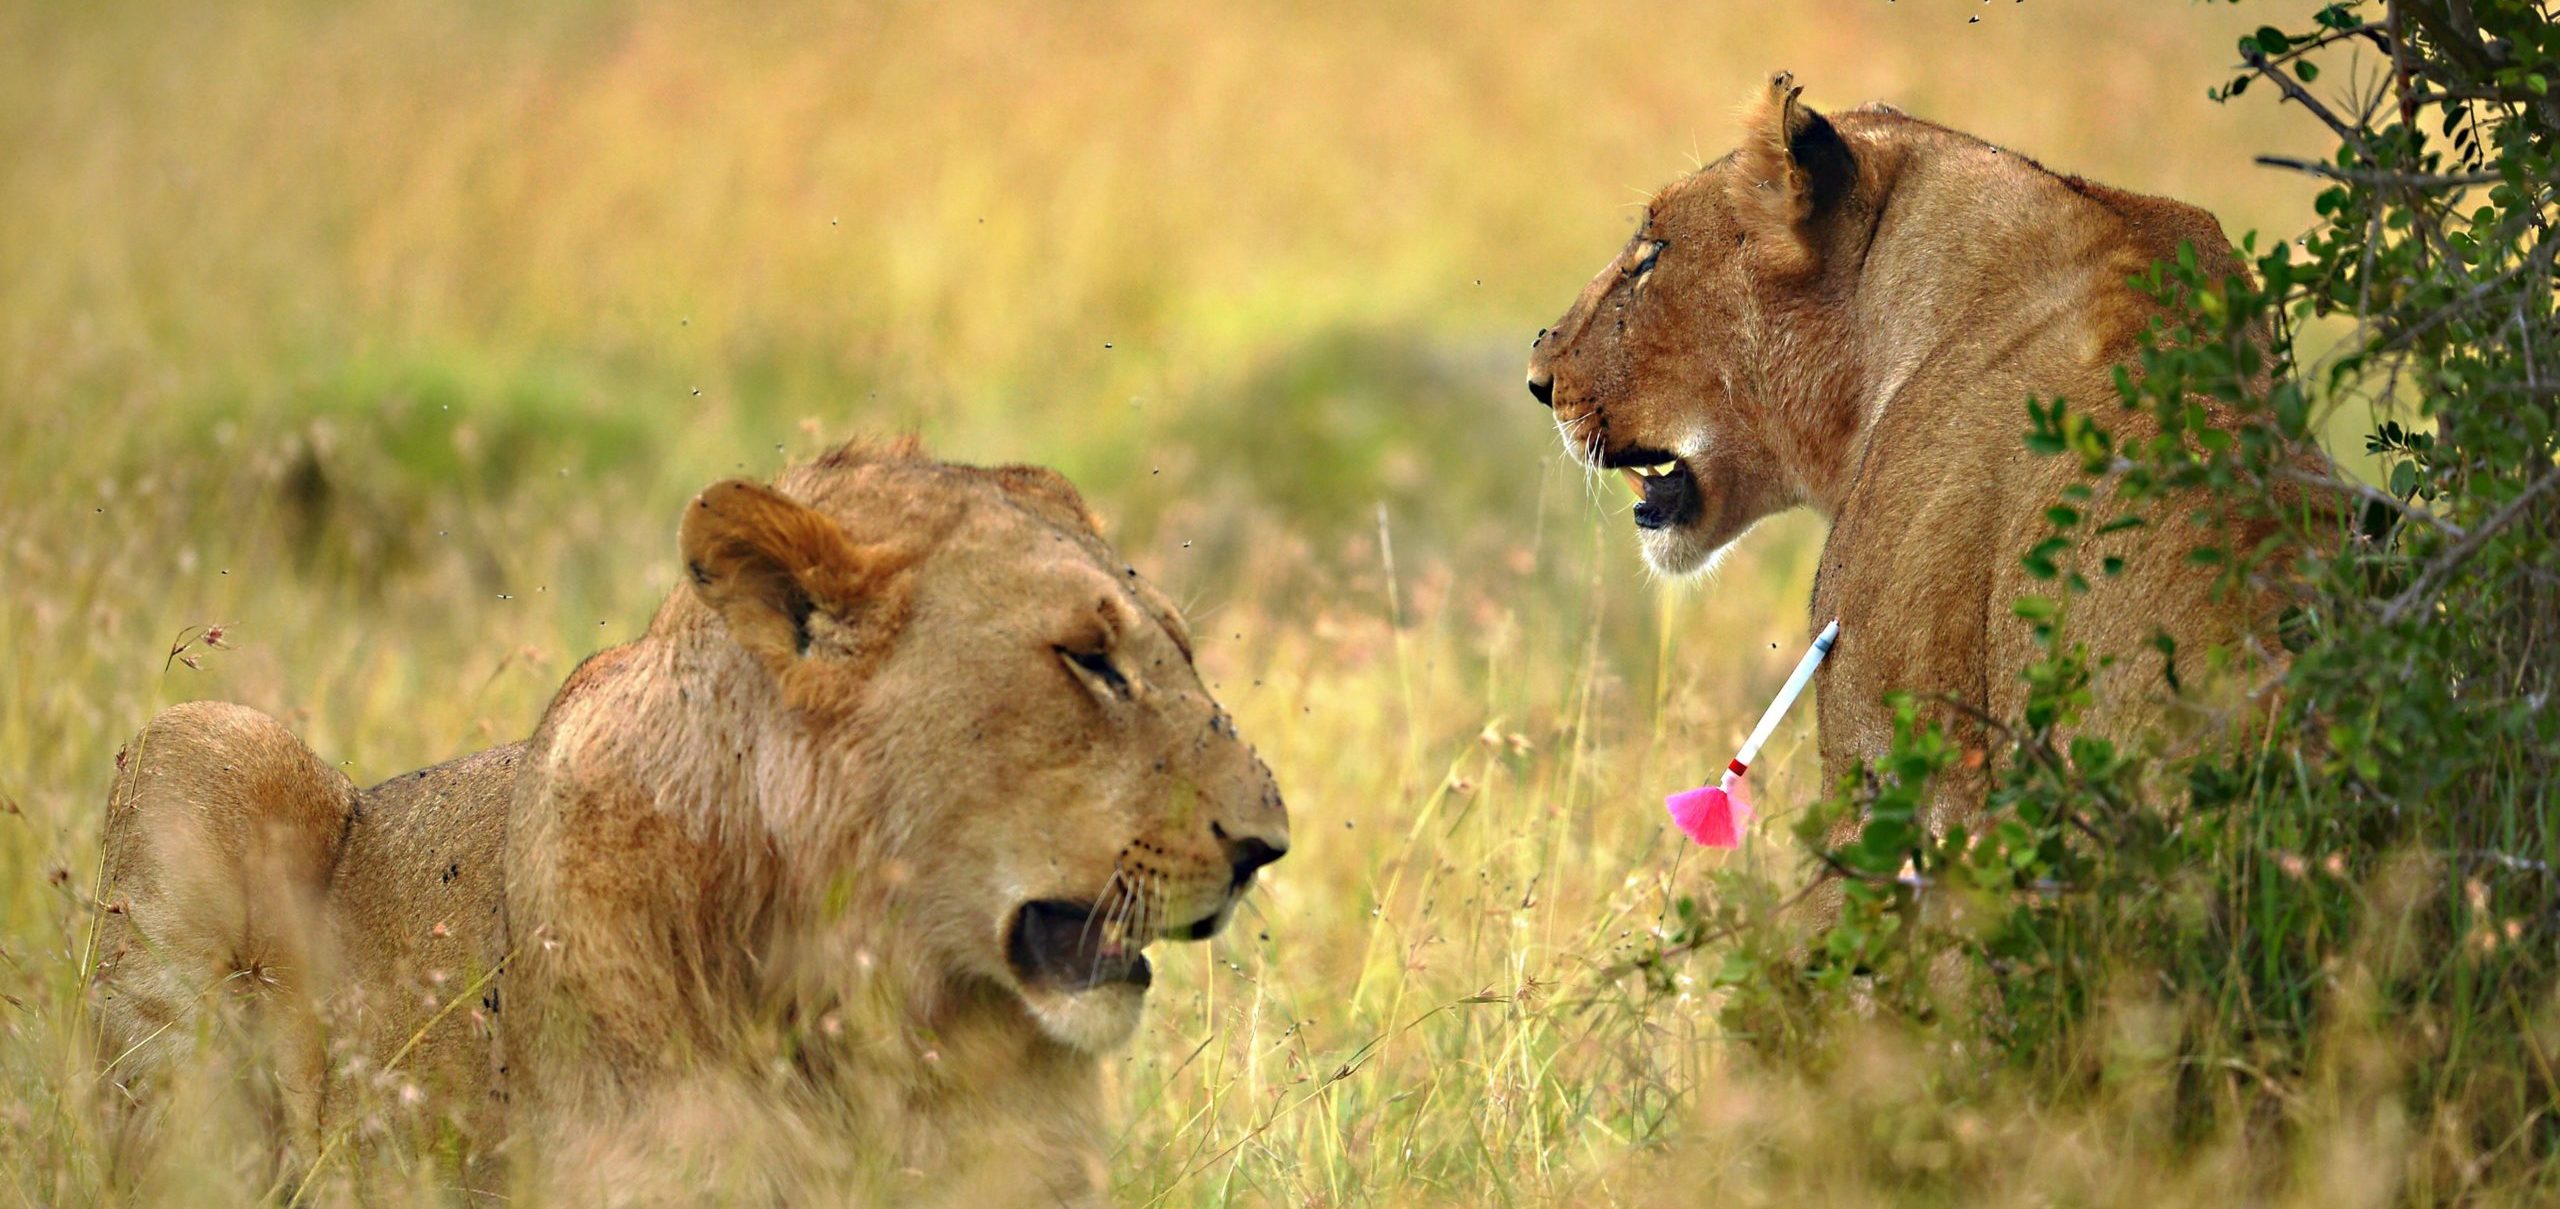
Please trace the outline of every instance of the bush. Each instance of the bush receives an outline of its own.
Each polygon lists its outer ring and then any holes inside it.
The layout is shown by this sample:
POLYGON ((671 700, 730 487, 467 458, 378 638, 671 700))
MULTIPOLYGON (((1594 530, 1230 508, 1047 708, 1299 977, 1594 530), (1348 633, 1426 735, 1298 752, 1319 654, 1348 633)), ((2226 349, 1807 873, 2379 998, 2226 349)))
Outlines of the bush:
MULTIPOLYGON (((2554 130, 2560 130, 2560 32, 2537 4, 2479 1, 2326 5, 2296 31, 2269 25, 2240 41, 2244 70, 2212 95, 2280 99, 2315 113, 2338 143, 2328 161, 2260 160, 2331 181, 2300 240, 2241 241, 2256 280, 2211 280, 2187 254, 2138 280, 2166 309, 2119 383, 2119 408, 2156 417, 2161 437, 2117 441, 2105 412, 2065 400, 2029 401, 2025 440, 2043 454, 2078 458, 2088 474, 2054 505, 2052 536, 2023 557, 2053 594, 2015 602, 2043 643, 2022 717, 1986 720, 2003 749, 1985 811, 1934 835, 1918 814, 1927 781, 1958 757, 1920 703, 1903 702, 1893 752, 1799 828, 1843 886, 1841 908, 1810 944, 1767 924, 1774 895, 1733 879, 1697 905, 1648 968, 1709 937, 1731 937, 1721 970, 1728 1024, 1777 1065, 1821 1066, 1843 1019, 1879 1017, 1942 1043, 1953 1101, 1978 1093, 1968 1057, 1997 1052, 2049 1103, 2089 1098, 2116 1078, 2110 1021, 2143 1004, 2174 1018, 2172 1139, 2241 1136, 2276 1156, 2339 1110, 2293 1090, 2355 1083, 2426 1138, 2397 1169, 2401 1194, 2419 1199, 2553 1191, 2560 1148, 2560 988, 2557 984, 2560 714, 2549 707, 2560 654, 2560 326, 2554 319, 2554 130), (2070 602, 2117 566, 2086 552, 2089 536, 2160 521, 2200 496, 2227 515, 2274 521, 2284 539, 2253 549, 2197 548, 2191 558, 2290 595, 2280 634, 2293 656, 2249 740, 2193 755, 2073 734, 2100 662, 2070 637, 2070 602), (2341 409, 2366 409, 2380 486, 2352 481, 2318 450, 2315 433, 2341 409), (2299 331, 2345 326, 2334 346, 2314 358, 2299 331), (1826 844, 1832 822, 1854 812, 1862 825, 1846 845, 1826 844), (2216 400, 2244 422, 2208 428, 2199 400, 2216 400), (2314 82, 2352 78, 2351 95, 2324 101, 2314 82), (2362 70, 2321 73, 2351 55, 2362 70)), ((2312 1147, 2291 1146, 2296 1158, 2258 1166, 2271 1181, 2309 1174, 2312 1147)), ((2174 651, 2170 668, 2207 666, 2226 653, 2174 651)))

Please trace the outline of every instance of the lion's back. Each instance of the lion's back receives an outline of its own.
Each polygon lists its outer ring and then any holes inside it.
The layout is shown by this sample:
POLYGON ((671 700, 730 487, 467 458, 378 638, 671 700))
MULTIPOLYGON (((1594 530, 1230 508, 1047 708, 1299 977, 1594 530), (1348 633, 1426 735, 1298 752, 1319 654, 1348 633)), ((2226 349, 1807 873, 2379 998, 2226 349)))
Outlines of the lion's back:
POLYGON ((505 1003, 496 969, 506 951, 500 862, 506 815, 524 745, 516 742, 384 781, 360 793, 329 889, 330 915, 345 973, 334 1008, 349 1040, 376 1065, 407 1047, 400 1070, 377 1082, 363 1077, 369 1065, 331 1083, 329 1118, 337 1121, 407 1100, 427 1107, 441 1119, 416 1123, 481 1132, 493 1125, 503 1096, 497 1034, 505 1003), (427 1095, 404 1096, 413 1086, 427 1095))

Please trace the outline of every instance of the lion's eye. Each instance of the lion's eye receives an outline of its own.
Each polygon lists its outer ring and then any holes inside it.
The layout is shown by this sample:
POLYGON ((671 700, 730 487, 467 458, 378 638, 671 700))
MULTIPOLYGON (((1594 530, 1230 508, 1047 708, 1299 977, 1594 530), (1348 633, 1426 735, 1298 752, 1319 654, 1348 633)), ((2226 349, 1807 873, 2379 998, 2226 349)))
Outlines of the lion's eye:
POLYGON ((1130 688, 1128 680, 1112 661, 1108 653, 1099 651, 1086 652, 1057 647, 1057 653, 1089 684, 1117 696, 1129 696, 1130 688))
POLYGON ((1655 240, 1649 242, 1644 248, 1640 256, 1627 270, 1627 277, 1639 277, 1653 269, 1663 249, 1667 247, 1667 241, 1655 240))

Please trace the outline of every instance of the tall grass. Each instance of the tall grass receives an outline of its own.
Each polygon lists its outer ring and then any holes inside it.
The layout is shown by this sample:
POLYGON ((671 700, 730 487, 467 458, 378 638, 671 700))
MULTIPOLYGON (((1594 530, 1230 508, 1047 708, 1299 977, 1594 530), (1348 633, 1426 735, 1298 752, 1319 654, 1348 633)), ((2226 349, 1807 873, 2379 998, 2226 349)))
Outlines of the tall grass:
MULTIPOLYGON (((1296 848, 1227 937, 1165 954, 1146 1029, 1113 1070, 1115 1191, 1133 1205, 1865 1201, 1953 1171, 1968 1200, 2117 1202, 2133 1174, 2178 1200, 2210 1198, 2238 1141, 2172 1149, 2153 1118, 2152 1019, 2128 1015, 2125 1089, 2067 1113, 1994 1091, 1953 1117, 1924 1095, 1932 1067, 1880 1036, 1823 1084, 1751 1070, 1717 1034, 1705 978, 1649 999, 1598 972, 1652 934, 1717 857, 1674 843, 1653 802, 1718 762, 1794 652, 1818 526, 1772 521, 1700 586, 1650 584, 1633 557, 1617 490, 1569 470, 1518 383, 1522 345, 1622 239, 1634 201, 1728 144, 1734 107, 1766 70, 1789 66, 1827 106, 1880 97, 2091 176, 2207 204, 2234 230, 2290 223, 2310 190, 2246 162, 2305 142, 2280 110, 2213 108, 2201 92, 2249 16, 2112 4, 1410 5, 509 6, 370 0, 249 6, 11 5, 0 13, 0 663, 0 1201, 93 1200, 101 1152, 84 1112, 79 976, 103 802, 118 745, 158 706, 218 696, 274 712, 362 783, 521 734, 579 655, 632 635, 675 580, 675 510, 700 484, 862 431, 918 429, 947 457, 1053 463, 1080 480, 1136 561, 1190 610, 1215 685, 1278 774, 1295 813, 1296 848), (164 668, 173 634, 218 620, 234 648, 164 668), (2052 45, 2113 47, 2105 73, 2052 45)), ((2397 1144, 2349 1071, 2331 1088, 2345 1163, 2304 1155, 2306 1199, 2372 1186, 2359 1147, 2397 1144)), ((250 1195, 216 1079, 185 1142, 205 1182, 163 1192, 250 1195)), ((1763 796, 1778 807, 1810 795, 1809 709, 1775 743, 1763 796)), ((1735 858, 1783 887, 1798 863, 1774 828, 1735 858)))

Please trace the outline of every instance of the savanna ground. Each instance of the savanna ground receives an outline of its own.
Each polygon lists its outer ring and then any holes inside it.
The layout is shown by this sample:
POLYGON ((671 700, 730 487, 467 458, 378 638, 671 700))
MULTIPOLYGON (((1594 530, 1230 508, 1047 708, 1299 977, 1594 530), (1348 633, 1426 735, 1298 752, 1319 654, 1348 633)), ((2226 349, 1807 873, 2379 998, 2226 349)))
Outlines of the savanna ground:
MULTIPOLYGON (((1738 103, 1769 69, 1792 68, 1825 107, 1880 98, 2092 177, 2206 205, 2235 233, 2298 226, 2313 186, 2248 162, 2305 143, 2298 113, 2205 100, 2252 12, 2118 3, 939 5, 546 8, 369 0, 256 6, 12 5, 0 9, 0 1126, 0 1202, 82 1203, 100 1189, 76 1022, 102 803, 118 746, 159 706, 213 696, 273 712, 363 783, 523 734, 576 658, 634 634, 675 579, 674 518, 694 489, 858 434, 917 430, 946 457, 1056 464, 1081 483, 1132 558, 1190 610, 1210 676, 1287 791, 1297 843, 1236 928, 1210 945, 1164 950, 1147 1026, 1113 1071, 1116 1194, 1131 1205, 1866 1202, 1952 1169, 1979 1202, 2111 1203, 2214 1198, 2241 1142, 2207 1140, 2172 1167, 2146 1080, 2067 1114, 2018 1105, 1938 1119, 1886 1041, 1814 1084, 1754 1072, 1718 1034, 1704 979, 1664 997, 1602 974, 1724 859, 1792 884, 1801 858, 1775 828, 1730 859, 1679 843, 1657 801, 1719 765, 1799 649, 1817 522, 1768 523, 1701 585, 1653 584, 1633 556, 1622 491, 1573 471, 1519 381, 1525 343, 1620 243, 1644 193, 1728 146, 1738 103), (170 653, 189 628, 220 623, 225 646, 170 653), (2050 47, 2106 47, 2104 71, 2050 47)), ((2352 1201, 2381 1187, 2370 1107, 2344 1102, 2293 1158, 2304 1201, 2352 1201)), ((185 1139, 189 1200, 254 1197, 249 1170, 213 1120, 185 1139)), ((1758 788, 1778 813, 1813 791, 1805 707, 1775 741, 1758 788)))

